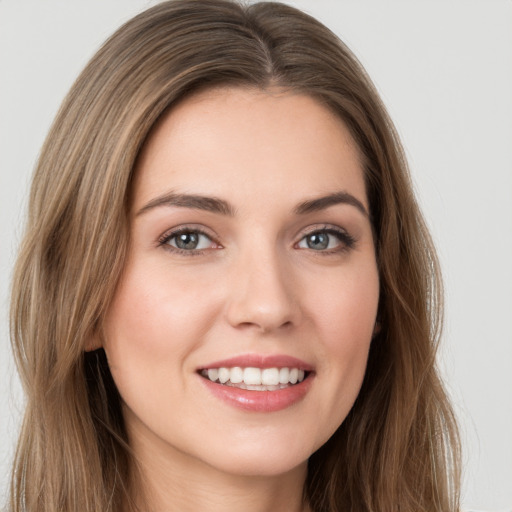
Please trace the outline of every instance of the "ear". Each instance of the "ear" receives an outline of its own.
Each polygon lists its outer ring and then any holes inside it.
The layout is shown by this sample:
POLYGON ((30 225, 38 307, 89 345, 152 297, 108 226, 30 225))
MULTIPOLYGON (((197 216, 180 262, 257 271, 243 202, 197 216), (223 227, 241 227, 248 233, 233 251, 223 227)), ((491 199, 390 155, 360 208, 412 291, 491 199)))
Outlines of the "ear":
POLYGON ((85 345, 85 352, 91 352, 100 348, 103 346, 98 336, 94 336, 87 340, 86 344, 85 345))
POLYGON ((90 352, 98 349, 103 347, 103 337, 100 329, 96 328, 94 330, 87 339, 85 345, 85 349, 84 347, 85 352, 90 352))
POLYGON ((379 320, 377 319, 375 323, 372 335, 372 339, 374 339, 381 331, 381 324, 379 320))

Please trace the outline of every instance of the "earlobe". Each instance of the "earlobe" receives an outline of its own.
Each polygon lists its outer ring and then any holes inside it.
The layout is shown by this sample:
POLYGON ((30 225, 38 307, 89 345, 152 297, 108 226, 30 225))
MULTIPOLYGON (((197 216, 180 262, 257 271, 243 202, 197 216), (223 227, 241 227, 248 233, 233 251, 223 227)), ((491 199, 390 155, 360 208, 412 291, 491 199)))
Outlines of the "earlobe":
POLYGON ((88 339, 85 345, 84 351, 87 352, 91 352, 98 349, 103 347, 103 345, 100 340, 99 336, 95 336, 88 339))
POLYGON ((381 331, 381 324, 379 320, 378 319, 375 323, 372 335, 372 341, 381 331))
POLYGON ((95 329, 87 339, 84 350, 86 352, 91 352, 103 347, 104 346, 102 333, 101 333, 100 329, 95 329))

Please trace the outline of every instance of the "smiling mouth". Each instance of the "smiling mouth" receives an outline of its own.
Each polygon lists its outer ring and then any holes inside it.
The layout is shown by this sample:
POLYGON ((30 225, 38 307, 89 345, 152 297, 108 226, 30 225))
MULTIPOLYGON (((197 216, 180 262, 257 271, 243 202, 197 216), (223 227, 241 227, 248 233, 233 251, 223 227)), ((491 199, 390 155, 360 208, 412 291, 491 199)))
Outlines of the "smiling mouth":
POLYGON ((222 367, 216 368, 203 369, 199 372, 201 376, 214 383, 245 390, 256 391, 274 391, 291 387, 297 385, 305 380, 309 376, 310 372, 294 367, 268 368, 261 369, 254 367, 222 367))

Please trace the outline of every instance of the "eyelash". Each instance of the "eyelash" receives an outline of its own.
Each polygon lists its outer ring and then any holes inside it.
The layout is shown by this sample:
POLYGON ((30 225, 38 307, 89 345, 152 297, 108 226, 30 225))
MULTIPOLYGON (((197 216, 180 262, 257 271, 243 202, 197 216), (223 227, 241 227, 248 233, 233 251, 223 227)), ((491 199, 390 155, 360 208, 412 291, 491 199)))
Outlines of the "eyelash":
MULTIPOLYGON (((325 255, 330 255, 349 251, 354 248, 357 240, 346 231, 340 228, 326 225, 320 228, 316 228, 304 234, 299 241, 293 246, 296 247, 305 239, 317 234, 325 234, 335 236, 340 243, 340 246, 330 249, 320 250, 316 250, 309 248, 310 251, 325 255)), ((168 243, 172 240, 183 234, 197 234, 200 236, 204 236, 211 240, 215 245, 216 243, 211 234, 198 227, 181 227, 164 233, 158 240, 158 245, 176 254, 187 256, 192 256, 203 255, 207 249, 191 249, 187 250, 172 246, 168 243)), ((221 248, 220 244, 216 244, 221 248)))
POLYGON ((357 240, 345 230, 340 228, 328 225, 326 225, 320 228, 315 228, 303 235, 299 242, 296 245, 312 235, 323 234, 331 235, 337 238, 341 246, 330 249, 320 250, 309 249, 312 251, 326 256, 333 255, 349 251, 355 247, 357 240))
POLYGON ((214 243, 216 243, 213 239, 212 235, 208 233, 204 230, 198 227, 183 227, 174 229, 165 233, 159 238, 158 245, 176 254, 187 256, 196 256, 205 254, 205 249, 195 249, 187 250, 172 246, 168 243, 173 239, 183 234, 196 234, 207 237, 209 239, 214 243))

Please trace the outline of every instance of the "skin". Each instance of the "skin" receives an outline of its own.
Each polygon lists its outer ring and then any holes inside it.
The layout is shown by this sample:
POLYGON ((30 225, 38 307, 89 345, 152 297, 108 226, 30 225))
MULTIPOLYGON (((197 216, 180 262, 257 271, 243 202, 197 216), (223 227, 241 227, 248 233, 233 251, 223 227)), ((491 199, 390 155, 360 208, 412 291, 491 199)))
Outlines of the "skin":
POLYGON ((301 498, 308 457, 332 435, 347 415, 358 394, 363 379, 378 307, 379 283, 371 226, 359 151, 342 121, 309 96, 276 90, 222 89, 203 92, 180 103, 155 128, 138 159, 131 214, 131 244, 127 264, 105 323, 105 349, 114 380, 120 392, 131 444, 139 462, 151 511, 308 511, 301 498), (300 358, 315 367, 311 387, 303 400, 277 412, 244 411, 213 396, 196 370, 212 362, 243 354, 284 354, 300 358), (168 192, 219 198, 229 203, 232 215, 168 204, 146 207, 168 192), (306 213, 295 212, 300 203, 340 191, 349 194, 363 205, 340 203, 306 213), (172 229, 184 227, 205 231, 198 249, 177 251, 172 229), (310 248, 312 230, 329 240, 328 249, 310 248), (325 228, 341 230, 342 236, 325 233, 325 228), (348 233, 354 243, 349 244, 344 233, 348 233))

